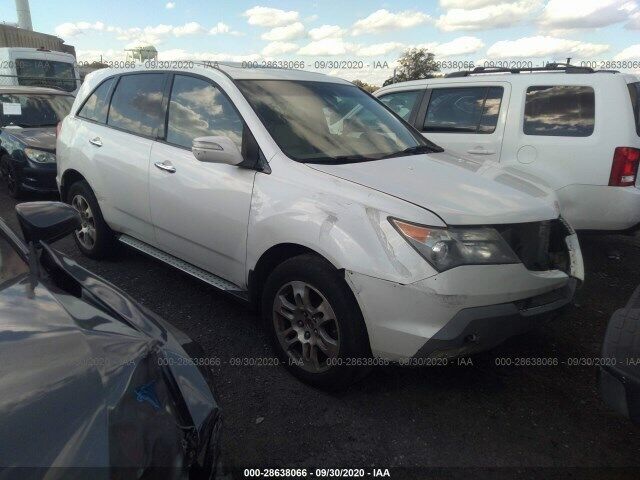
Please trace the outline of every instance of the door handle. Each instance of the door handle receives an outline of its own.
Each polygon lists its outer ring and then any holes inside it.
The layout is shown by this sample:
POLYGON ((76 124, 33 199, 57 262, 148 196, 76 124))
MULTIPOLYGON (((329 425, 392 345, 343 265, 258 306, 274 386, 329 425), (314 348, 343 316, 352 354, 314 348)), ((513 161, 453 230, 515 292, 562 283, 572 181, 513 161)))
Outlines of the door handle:
POLYGON ((90 143, 95 146, 100 147, 103 145, 101 140, 100 137, 96 137, 94 138, 89 140, 89 144, 90 143))
POLYGON ((473 148, 469 150, 467 150, 467 153, 477 155, 491 155, 495 154, 495 151, 491 150, 487 150, 483 148, 473 148))
POLYGON ((176 168, 169 162, 164 161, 166 162, 155 162, 154 165, 158 168, 169 173, 174 173, 176 172, 176 168))

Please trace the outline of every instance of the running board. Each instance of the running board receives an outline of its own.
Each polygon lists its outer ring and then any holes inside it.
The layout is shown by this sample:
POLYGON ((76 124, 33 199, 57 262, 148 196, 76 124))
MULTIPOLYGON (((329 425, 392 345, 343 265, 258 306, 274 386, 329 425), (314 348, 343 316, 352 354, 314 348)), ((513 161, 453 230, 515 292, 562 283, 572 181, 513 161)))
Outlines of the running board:
POLYGON ((123 234, 118 237, 120 242, 136 250, 173 267, 199 280, 245 301, 248 301, 248 292, 242 289, 238 286, 202 269, 158 249, 137 239, 123 234))

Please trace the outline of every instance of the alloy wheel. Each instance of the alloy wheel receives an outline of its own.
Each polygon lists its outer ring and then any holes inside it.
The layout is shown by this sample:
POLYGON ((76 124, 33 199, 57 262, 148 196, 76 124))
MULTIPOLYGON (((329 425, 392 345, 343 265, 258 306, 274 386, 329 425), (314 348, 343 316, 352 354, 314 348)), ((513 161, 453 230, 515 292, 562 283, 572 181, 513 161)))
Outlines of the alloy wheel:
POLYGON ((331 360, 338 358, 340 343, 340 334, 338 322, 333 309, 326 297, 317 289, 308 283, 301 281, 292 281, 282 286, 276 295, 273 307, 273 319, 275 330, 279 343, 290 359, 303 369, 312 373, 321 373, 332 367, 331 360))
POLYGON ((91 250, 95 244, 97 235, 93 213, 89 204, 85 198, 81 195, 75 195, 72 200, 72 206, 80 213, 81 219, 81 228, 75 232, 76 237, 81 244, 83 246, 89 250, 91 250))

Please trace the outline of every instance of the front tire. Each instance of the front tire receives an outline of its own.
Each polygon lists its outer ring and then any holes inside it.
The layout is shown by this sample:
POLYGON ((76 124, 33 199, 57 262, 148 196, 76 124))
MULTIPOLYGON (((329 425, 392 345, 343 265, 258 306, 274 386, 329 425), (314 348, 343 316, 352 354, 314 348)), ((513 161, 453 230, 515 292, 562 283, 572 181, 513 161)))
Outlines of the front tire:
POLYGON ((4 155, 0 160, 0 171, 5 182, 10 196, 15 199, 20 199, 23 195, 23 191, 21 187, 21 181, 13 164, 10 157, 8 155, 4 155))
POLYGON ((96 259, 102 259, 111 256, 114 252, 116 245, 114 233, 105 222, 95 195, 86 181, 82 180, 75 183, 70 187, 67 198, 67 202, 71 205, 80 213, 82 220, 82 228, 74 233, 74 237, 76 244, 82 253, 88 257, 96 259))
POLYGON ((366 374, 366 364, 371 355, 365 324, 358 304, 340 272, 325 260, 313 254, 305 254, 285 261, 274 269, 267 279, 262 296, 262 316, 271 334, 273 346, 279 358, 295 376, 307 383, 326 389, 342 389, 366 374))

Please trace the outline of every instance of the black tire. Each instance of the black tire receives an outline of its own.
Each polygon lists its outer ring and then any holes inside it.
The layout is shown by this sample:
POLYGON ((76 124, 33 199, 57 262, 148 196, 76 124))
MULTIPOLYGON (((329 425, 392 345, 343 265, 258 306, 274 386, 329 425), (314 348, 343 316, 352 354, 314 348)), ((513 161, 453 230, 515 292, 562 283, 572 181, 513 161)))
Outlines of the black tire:
POLYGON ((20 185, 21 181, 9 156, 5 154, 0 160, 0 170, 10 196, 15 199, 19 199, 23 197, 24 192, 20 185))
MULTIPOLYGON (((317 255, 305 254, 287 260, 275 268, 266 280, 262 296, 261 309, 263 320, 270 334, 275 351, 281 362, 285 364, 292 374, 304 382, 323 389, 334 390, 342 389, 365 376, 368 371, 367 360, 371 358, 370 346, 365 324, 359 307, 349 287, 340 272, 329 263, 317 255), (325 356, 323 364, 324 371, 311 372, 299 365, 280 343, 277 330, 289 330, 294 328, 293 322, 274 313, 276 297, 280 291, 292 282, 304 282, 317 291, 312 294, 320 301, 324 300, 315 293, 320 293, 332 308, 339 333, 337 348, 338 353, 330 361, 325 356), (278 328, 275 323, 284 321, 285 325, 278 328)), ((296 332, 293 338, 301 338, 297 332, 315 326, 306 323, 302 328, 302 322, 298 320, 296 332)), ((291 343, 300 343, 302 351, 302 341, 295 340, 291 343)), ((320 336, 314 335, 312 340, 320 336)), ((295 357, 296 352, 291 350, 295 357)), ((320 352, 316 346, 316 352, 320 352)))
POLYGON ((101 259, 110 257, 115 253, 117 245, 114 233, 106 223, 103 217, 98 203, 92 190, 86 181, 82 180, 71 185, 69 189, 66 201, 75 207, 74 201, 78 202, 78 198, 84 199, 90 208, 92 215, 95 232, 95 239, 92 245, 87 245, 87 243, 80 240, 81 235, 80 231, 76 231, 74 238, 77 246, 82 253, 88 257, 95 259, 101 259))

